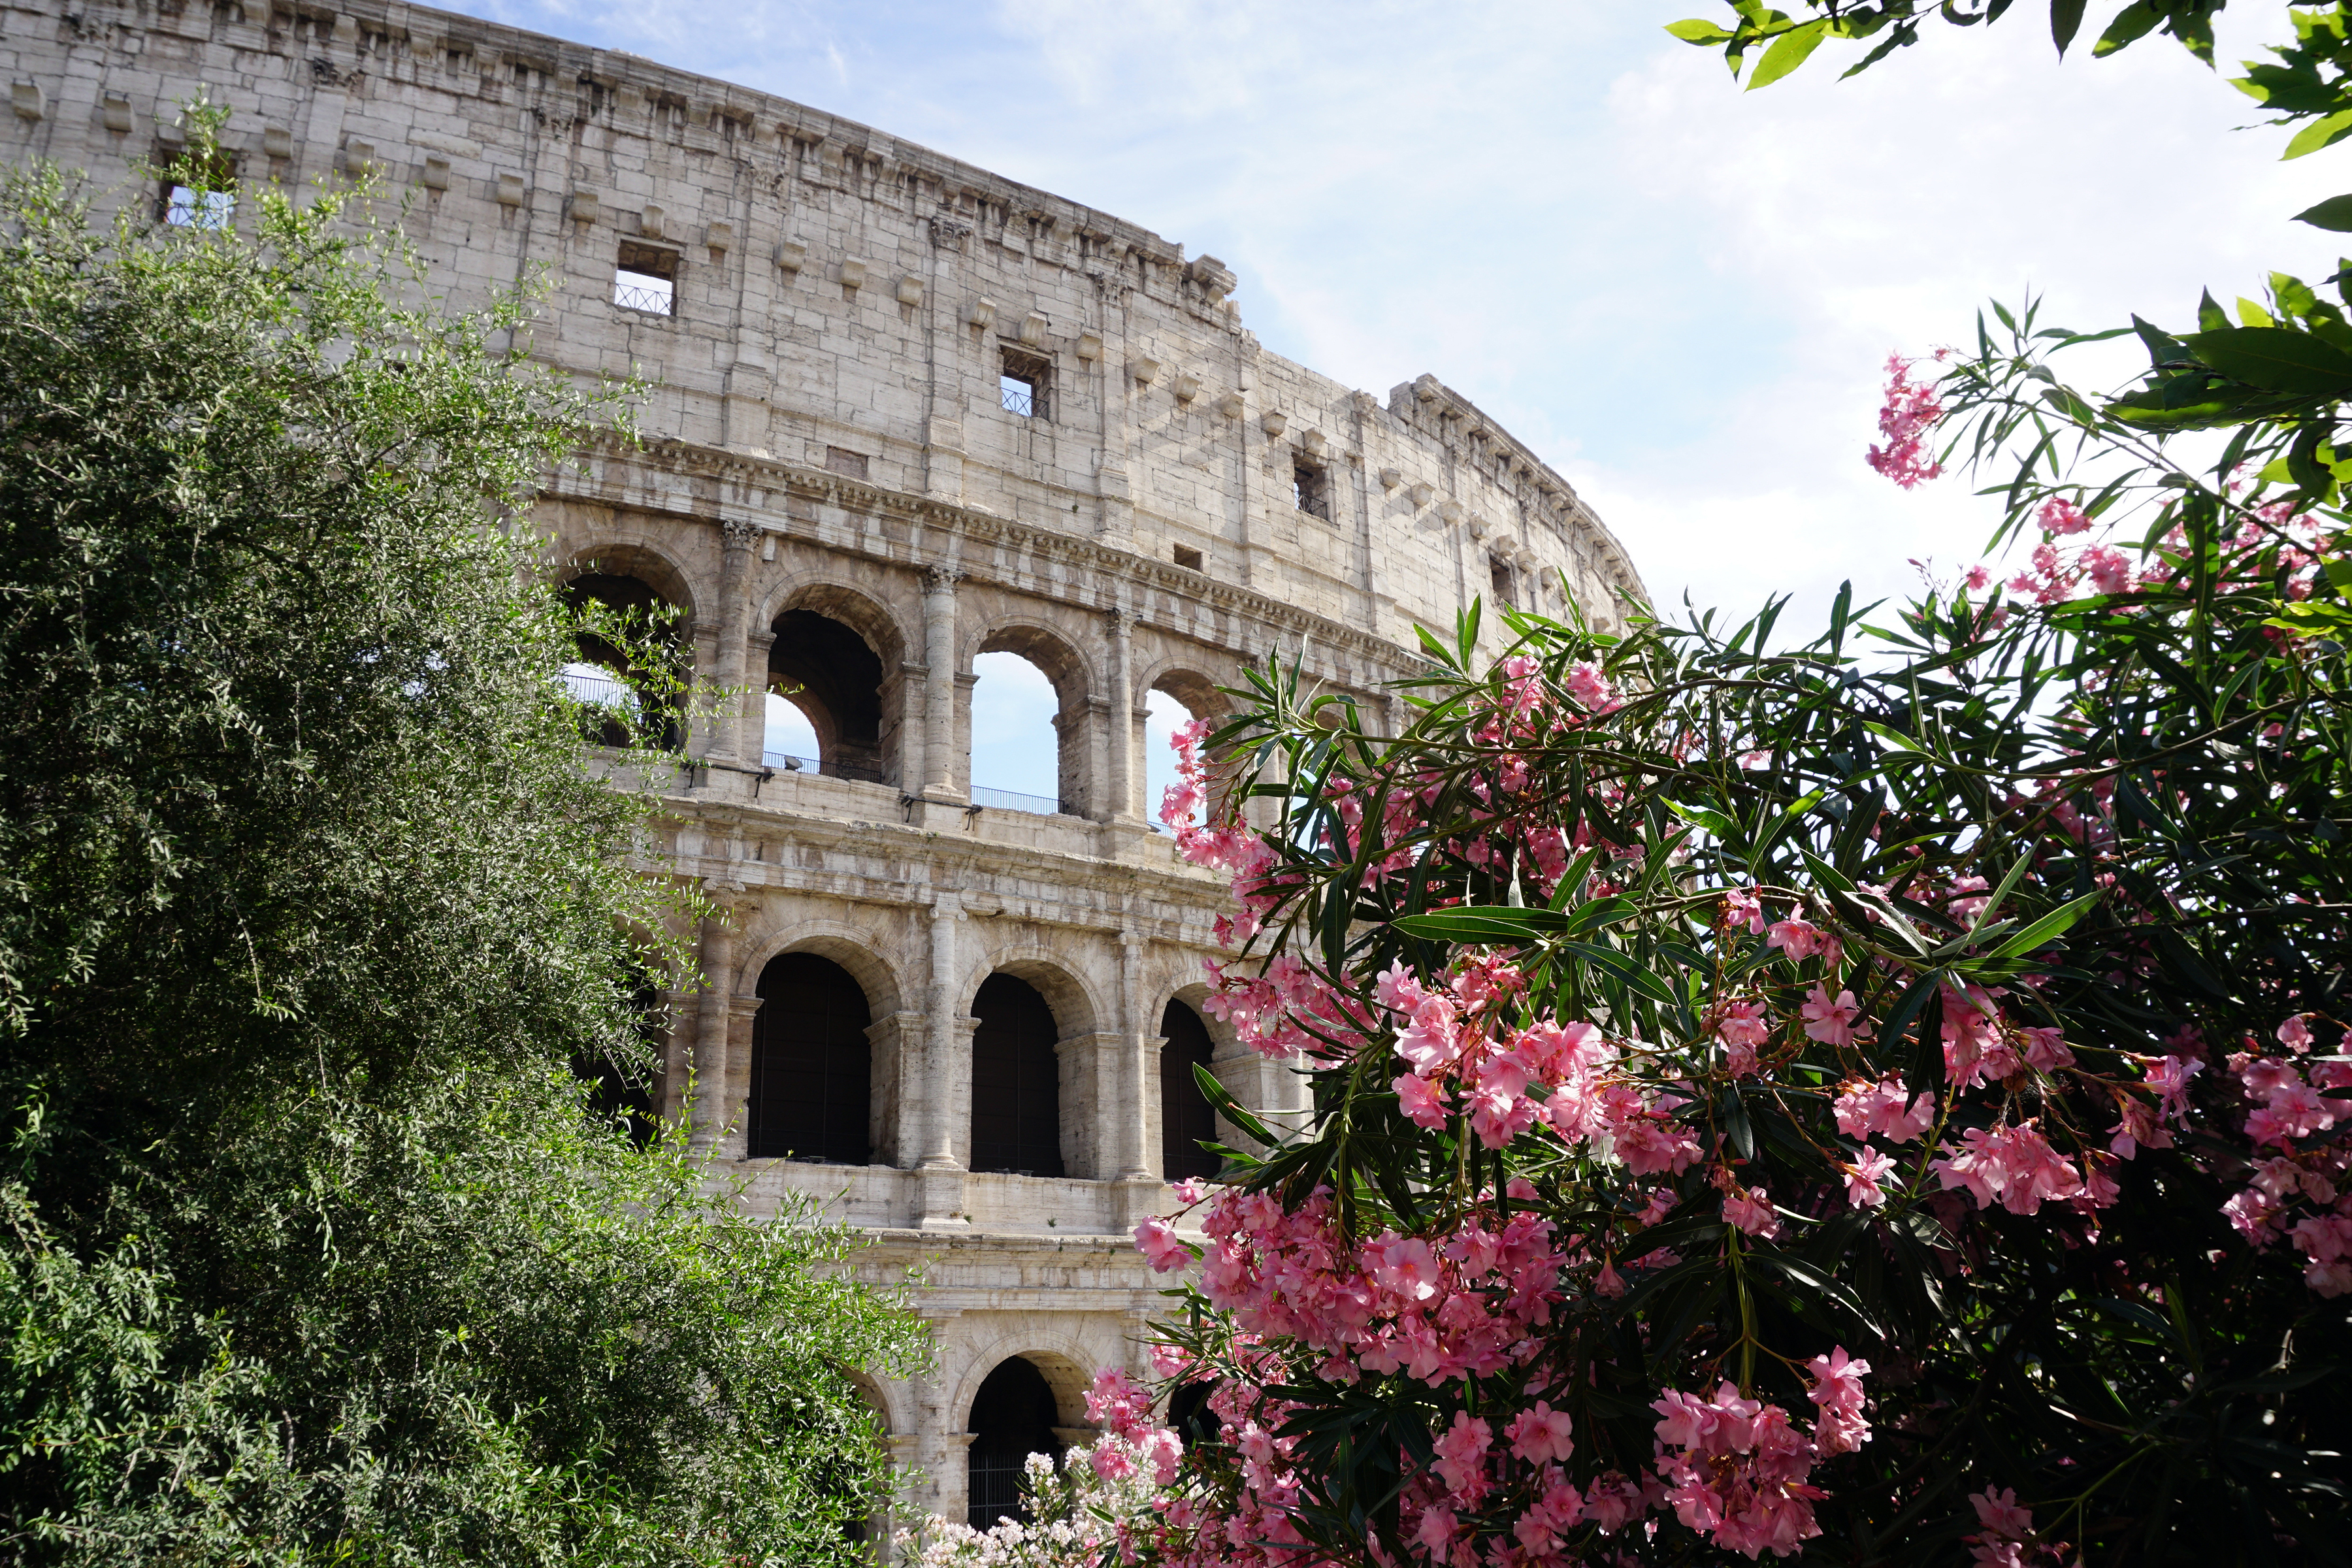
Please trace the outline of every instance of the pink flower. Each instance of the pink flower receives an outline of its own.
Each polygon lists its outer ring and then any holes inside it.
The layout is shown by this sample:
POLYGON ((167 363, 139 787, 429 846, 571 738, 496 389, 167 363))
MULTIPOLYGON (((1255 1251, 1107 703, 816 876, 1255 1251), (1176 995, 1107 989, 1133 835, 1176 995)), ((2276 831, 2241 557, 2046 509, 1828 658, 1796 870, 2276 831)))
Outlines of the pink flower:
POLYGON ((2032 1526, 2031 1510, 2017 1506, 2014 1489, 1989 1489, 1969 1495, 1969 1500, 1978 1515, 1981 1527, 1990 1534, 2011 1540, 2021 1540, 2032 1533, 2032 1526))
POLYGON ((1990 583, 1990 574, 1983 564, 1971 566, 1964 579, 1965 587, 1971 592, 1982 591, 1990 583))
POLYGON ((1134 1236, 1138 1247, 1156 1272, 1169 1272, 1184 1268, 1193 1260, 1192 1251, 1176 1235, 1166 1220, 1155 1216, 1146 1218, 1136 1226, 1134 1236))
POLYGON ((1735 889, 1726 891, 1725 898, 1727 914, 1733 926, 1742 926, 1752 934, 1762 934, 1766 928, 1766 920, 1758 896, 1754 890, 1735 889))
POLYGON ((1548 1460, 1567 1461, 1573 1452, 1571 1417, 1567 1411, 1554 1411, 1547 1402, 1539 1400, 1532 1408, 1521 1412, 1506 1428, 1513 1454, 1534 1464, 1548 1460))
POLYGON ((1391 1084, 1399 1097, 1401 1110, 1411 1121, 1423 1129, 1435 1130, 1444 1126, 1449 1114, 1444 1097, 1438 1085, 1407 1073, 1397 1077, 1391 1084))
POLYGON ((1824 985, 1818 983, 1812 986, 1809 999, 1800 1007, 1801 1014, 1807 1021, 1803 1032, 1816 1041, 1838 1047, 1852 1046, 1855 1038, 1853 1024, 1859 1013, 1859 1005, 1850 990, 1842 990, 1833 1002, 1828 995, 1824 985))
POLYGON ((1440 1272, 1439 1262, 1426 1241, 1389 1234, 1370 1243, 1370 1267, 1368 1271, 1379 1284, 1410 1301, 1426 1300, 1436 1294, 1440 1272))
POLYGON ((1841 1132, 1857 1139, 1881 1135, 1899 1143, 1918 1140, 1933 1123, 1936 1107, 1933 1096, 1922 1094, 1914 1100, 1900 1075, 1889 1074, 1875 1084, 1850 1081, 1843 1087, 1832 1110, 1841 1132))
POLYGON ((1464 1411, 1456 1413, 1451 1428, 1437 1438, 1433 1446, 1437 1457, 1432 1468, 1444 1479, 1451 1495, 1475 1504, 1488 1488, 1484 1459, 1494 1436, 1488 1423, 1464 1411))
POLYGON ((2298 1054, 2307 1053, 2312 1043, 2312 1034, 2308 1025, 2308 1015, 2298 1014, 2288 1018, 2279 1026, 2275 1033, 2279 1042, 2298 1054))
POLYGON ((1425 1550, 1432 1563, 1442 1563, 1450 1561, 1452 1545, 1459 1531, 1454 1513, 1450 1508, 1440 1504, 1432 1506, 1423 1512, 1414 1534, 1414 1541, 1425 1550))
POLYGON ((1877 1207, 1885 1203, 1885 1195, 1880 1184, 1894 1169, 1893 1160, 1875 1150, 1864 1146, 1853 1163, 1843 1166, 1849 1205, 1857 1209, 1877 1207))
POLYGON ((2222 1211, 2233 1228, 2256 1247, 2263 1246, 2276 1238, 2278 1228, 2277 1218, 2281 1206, 2275 1199, 2256 1188, 2248 1187, 2223 1203, 2222 1211))
POLYGON ((1784 950, 1791 960, 1802 962, 1823 951, 1833 939, 1809 922, 1794 917, 1772 924, 1769 929, 1767 947, 1784 950))
POLYGON ((2110 546, 2095 545, 2084 550, 2082 559, 2095 590, 2104 595, 2127 592, 2132 585, 2133 573, 2128 558, 2120 551, 2110 546))
POLYGON ((1418 1073, 1428 1074, 1452 1062, 1460 1052, 1456 1036, 1456 1011, 1453 1003, 1443 995, 1425 995, 1412 1009, 1410 1025, 1399 1034, 1395 1049, 1418 1073))
POLYGON ((1727 1194, 1724 1204, 1724 1214, 1727 1220, 1744 1233, 1771 1239, 1781 1235, 1782 1222, 1763 1190, 1736 1186, 1727 1194))
POLYGON ((2073 535, 2082 533, 2090 528, 2092 520, 2073 501, 2063 497, 2053 496, 2044 501, 2037 515, 2037 522, 2043 531, 2055 535, 2073 535))

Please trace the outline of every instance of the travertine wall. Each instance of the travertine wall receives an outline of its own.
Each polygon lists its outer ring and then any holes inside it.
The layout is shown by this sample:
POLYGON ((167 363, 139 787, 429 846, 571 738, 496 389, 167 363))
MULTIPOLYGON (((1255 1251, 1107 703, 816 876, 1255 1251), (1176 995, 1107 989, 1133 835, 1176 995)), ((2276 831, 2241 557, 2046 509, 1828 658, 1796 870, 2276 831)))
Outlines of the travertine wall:
MULTIPOLYGON (((937 1377, 873 1392, 902 1456, 927 1473, 911 1502, 960 1515, 966 1417, 981 1378, 1013 1354, 1044 1369, 1072 1429, 1093 1367, 1138 1359, 1133 1339, 1158 1299, 1121 1233, 1161 1205, 1156 1030, 1169 1000, 1200 998, 1222 893, 1145 826, 1142 700, 1156 689, 1207 712, 1245 661, 1276 650, 1381 711, 1382 683, 1412 671, 1414 625, 1443 630, 1475 595, 1557 613, 1571 598, 1602 620, 1640 584, 1623 551, 1561 479, 1462 396, 1426 375, 1376 399, 1264 351, 1242 324, 1228 268, 1125 222, 806 107, 653 64, 419 7, 342 0, 333 9, 193 1, 179 7, 46 2, 0 9, 0 65, 12 85, 0 155, 82 167, 120 200, 161 204, 127 169, 176 149, 180 104, 202 90, 229 106, 241 176, 292 184, 375 172, 453 304, 476 304, 539 269, 554 290, 530 350, 570 370, 655 377, 642 448, 609 446, 550 479, 539 513, 552 571, 632 576, 675 605, 703 690, 741 692, 658 779, 667 822, 653 870, 698 880, 724 911, 696 935, 709 987, 673 992, 665 1101, 767 1206, 797 1189, 877 1232, 876 1271, 929 1260, 922 1305, 942 1348, 937 1377), (821 952, 858 979, 873 1014, 872 1165, 741 1160, 756 984, 772 957, 821 952), (1059 1037, 1063 1179, 969 1172, 972 997, 998 972, 1027 978, 1051 1005, 1059 1037), (761 689, 781 616, 805 609, 849 629, 880 664, 877 782, 764 765, 761 689), (971 807, 968 773, 973 658, 1000 647, 1029 657, 1056 685, 1063 815, 971 807), (663 256, 677 276, 669 313, 614 304, 614 268, 625 243, 663 256), (1008 352, 1044 375, 1045 408, 1027 418, 1000 405, 1008 352), (1294 503, 1302 470, 1323 497, 1319 516, 1294 503)), ((1244 1101, 1275 1111, 1297 1103, 1295 1079, 1225 1042, 1218 1071, 1244 1101)))

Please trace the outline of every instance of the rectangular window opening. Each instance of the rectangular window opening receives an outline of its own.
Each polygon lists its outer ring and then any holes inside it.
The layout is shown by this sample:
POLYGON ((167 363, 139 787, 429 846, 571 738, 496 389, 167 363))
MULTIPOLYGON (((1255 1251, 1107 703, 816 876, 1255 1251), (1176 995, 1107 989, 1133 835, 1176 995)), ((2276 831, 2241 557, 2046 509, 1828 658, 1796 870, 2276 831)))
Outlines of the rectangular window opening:
POLYGON ((618 307, 662 316, 674 315, 679 256, 674 251, 625 240, 621 244, 614 276, 613 301, 618 307))
POLYGON ((1050 364, 1043 359, 1008 347, 1003 350, 1000 379, 1000 398, 1002 408, 1021 417, 1047 418, 1050 364))
MULTIPOLYGON (((236 168, 234 159, 225 154, 215 156, 201 172, 204 190, 169 180, 163 187, 163 221, 170 226, 226 232, 230 227, 236 205, 236 168)), ((158 163, 173 162, 171 157, 162 157, 158 163)))
POLYGON ((863 480, 869 479, 869 462, 866 455, 828 445, 825 456, 825 466, 828 470, 863 480))
POLYGON ((1327 521, 1330 517, 1328 470, 1304 458, 1296 458, 1294 462, 1294 497, 1297 509, 1327 521))
POLYGON ((1490 556, 1490 573, 1494 599, 1499 605, 1515 605, 1515 576, 1512 567, 1499 558, 1490 556))
POLYGON ((1178 545, 1173 547, 1173 563, 1181 568, 1197 572, 1203 570, 1203 553, 1197 549, 1178 545))

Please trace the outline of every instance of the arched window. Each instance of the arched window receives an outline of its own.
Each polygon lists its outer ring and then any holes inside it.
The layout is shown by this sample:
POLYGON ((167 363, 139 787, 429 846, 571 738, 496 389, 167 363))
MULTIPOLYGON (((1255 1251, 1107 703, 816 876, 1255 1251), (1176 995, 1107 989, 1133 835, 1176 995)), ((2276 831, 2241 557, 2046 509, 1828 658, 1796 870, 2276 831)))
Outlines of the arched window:
POLYGON ((1221 1167, 1221 1159, 1200 1147, 1203 1140, 1217 1141, 1214 1109, 1197 1083, 1192 1068, 1209 1068, 1214 1047, 1204 1023, 1192 1008, 1180 1001, 1171 1001, 1164 1011, 1160 1030, 1165 1041, 1160 1052, 1161 1157, 1163 1176, 1170 1182, 1187 1177, 1213 1178, 1221 1167))
POLYGON ((1050 815, 1073 808, 1064 800, 1060 742, 1055 722, 1060 704, 1055 683, 1038 666, 1013 651, 991 651, 979 654, 972 662, 976 680, 971 698, 971 798, 978 805, 1050 815))
POLYGON ((591 730, 590 742, 612 746, 642 745, 676 751, 684 742, 672 697, 663 692, 647 693, 649 671, 643 661, 648 651, 668 658, 677 658, 677 625, 663 596, 642 580, 632 576, 590 573, 573 578, 563 587, 563 603, 575 609, 593 605, 621 619, 649 646, 635 648, 636 658, 603 637, 584 633, 578 637, 577 658, 563 668, 566 682, 575 698, 617 710, 613 716, 591 730))
POLYGON ((761 1002, 754 1025, 747 1154, 751 1158, 782 1157, 845 1164, 869 1163, 870 1047, 866 1032, 872 1016, 863 987, 839 965, 813 953, 787 953, 769 962, 757 986, 761 1002))
POLYGON ((1003 1517, 1025 1522, 1030 1516, 1019 1495, 1022 1474, 1028 1454, 1038 1453, 1058 1459, 1058 1446, 1054 1429, 1058 1408, 1051 1387, 1036 1365, 1016 1355, 997 1366, 982 1384, 973 1402, 968 1427, 975 1437, 969 1450, 968 1521, 973 1529, 987 1530, 1003 1517))
POLYGON ((1057 1177, 1063 1174, 1058 1110, 1057 1026, 1048 1004, 1032 986, 1013 975, 996 974, 982 983, 973 1005, 978 1023, 973 1037, 971 1143, 972 1170, 1057 1177))
POLYGON ((793 609, 777 617, 769 657, 766 765, 780 768, 805 768, 833 776, 887 783, 881 741, 883 667, 878 655, 856 631, 828 616, 808 609, 793 609))
POLYGON ((621 1125, 636 1146, 646 1147, 656 1131, 657 1118, 653 1087, 656 1079, 663 1030, 658 994, 651 981, 640 978, 631 995, 635 1050, 588 1050, 574 1057, 574 1072, 591 1085, 587 1099, 588 1114, 601 1126, 621 1125))
POLYGON ((1167 790, 1177 784, 1176 757, 1171 742, 1174 731, 1196 717, 1187 706, 1170 693, 1155 689, 1145 695, 1146 719, 1144 818, 1157 830, 1166 831, 1160 819, 1167 790))

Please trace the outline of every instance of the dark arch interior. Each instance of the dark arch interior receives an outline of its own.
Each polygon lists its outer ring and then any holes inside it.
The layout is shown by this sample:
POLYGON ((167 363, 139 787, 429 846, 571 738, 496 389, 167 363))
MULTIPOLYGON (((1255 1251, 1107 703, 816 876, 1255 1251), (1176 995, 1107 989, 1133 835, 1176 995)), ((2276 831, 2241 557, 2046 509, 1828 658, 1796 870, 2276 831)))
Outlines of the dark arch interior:
MULTIPOLYGON (((667 600, 648 584, 633 576, 591 573, 572 578, 562 589, 562 603, 574 609, 593 604, 627 617, 653 647, 677 656, 677 626, 667 600)), ((643 734, 633 737, 617 719, 604 721, 590 738, 593 743, 616 746, 641 744, 674 751, 682 744, 683 731, 672 702, 657 697, 646 704, 643 734)), ((583 633, 575 639, 581 661, 601 666, 643 689, 643 677, 647 674, 643 648, 636 659, 604 637, 583 633)))
POLYGON ((600 1125, 620 1125, 640 1149, 650 1142, 657 1126, 651 1065, 658 1061, 661 1038, 658 993, 650 981, 641 977, 633 988, 630 1001, 636 1049, 634 1054, 618 1050, 590 1050, 574 1058, 574 1072, 591 1085, 587 1099, 588 1112, 600 1125))
POLYGON ((860 636, 845 625, 813 611, 794 608, 780 616, 773 624, 775 637, 769 655, 769 682, 771 689, 791 689, 787 697, 808 716, 823 751, 821 772, 834 775, 886 783, 881 743, 883 668, 879 658, 860 636))
POLYGON ((1059 1137, 1057 1026, 1050 1006, 1033 986, 1012 975, 996 974, 983 983, 974 1002, 973 1071, 971 1102, 971 1169, 1056 1177, 1064 1174, 1059 1137))
POLYGON ((1164 1012, 1160 1029, 1166 1041, 1160 1050, 1160 1087, 1163 1176, 1171 1181, 1186 1177, 1213 1178, 1219 1173, 1221 1159, 1200 1147, 1202 1141, 1217 1140, 1214 1109, 1197 1083, 1192 1068, 1209 1067, 1215 1048, 1204 1023, 1188 1005, 1171 999, 1164 1012))
POLYGON ((968 1519, 973 1529, 987 1530, 1003 1516, 1026 1521, 1030 1516, 1019 1490, 1024 1463, 1031 1452, 1058 1458, 1058 1444, 1054 1431, 1058 1409, 1051 1387, 1035 1364, 1015 1356, 996 1366, 981 1386, 972 1406, 968 1429, 975 1435, 969 1452, 968 1519))
POLYGON ((781 1157, 844 1164, 869 1164, 870 1047, 866 1031, 872 1020, 864 988, 841 966, 814 953, 787 953, 772 960, 762 971, 757 990, 761 1001, 754 1024, 747 1153, 752 1158, 781 1157))

